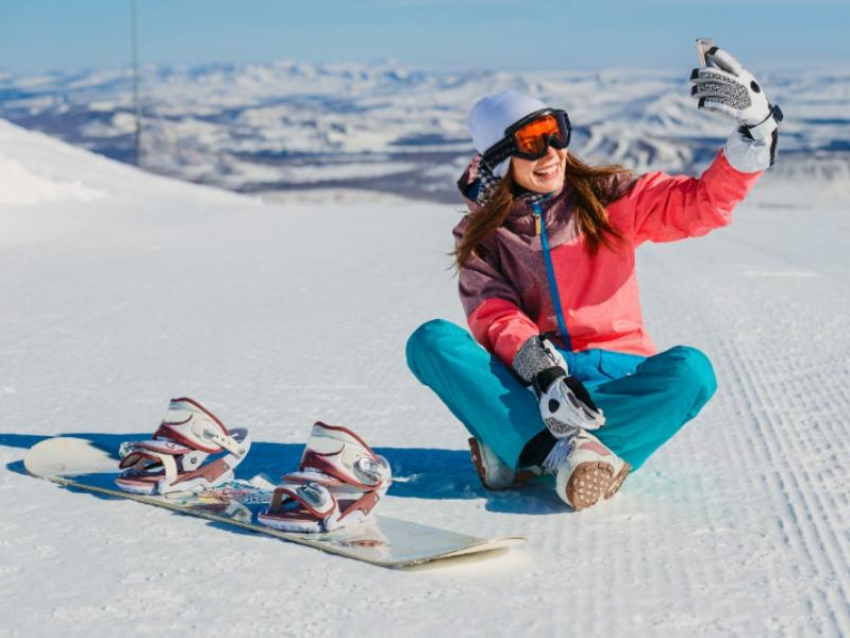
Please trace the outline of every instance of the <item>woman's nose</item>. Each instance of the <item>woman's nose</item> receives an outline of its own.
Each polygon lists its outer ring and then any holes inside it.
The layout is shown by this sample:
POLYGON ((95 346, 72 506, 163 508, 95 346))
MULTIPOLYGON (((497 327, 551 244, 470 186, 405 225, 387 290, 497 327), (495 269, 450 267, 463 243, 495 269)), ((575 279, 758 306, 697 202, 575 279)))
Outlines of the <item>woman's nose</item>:
POLYGON ((548 144, 546 155, 538 161, 542 163, 548 163, 554 161, 560 161, 560 156, 557 149, 548 144))

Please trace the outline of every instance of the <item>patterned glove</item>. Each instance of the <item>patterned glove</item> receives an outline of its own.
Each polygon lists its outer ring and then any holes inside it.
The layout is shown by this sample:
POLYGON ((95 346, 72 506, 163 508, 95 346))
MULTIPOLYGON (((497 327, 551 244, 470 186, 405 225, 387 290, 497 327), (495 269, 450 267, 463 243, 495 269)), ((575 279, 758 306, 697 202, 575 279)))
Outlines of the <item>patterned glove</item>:
POLYGON ((740 125, 739 132, 751 140, 770 144, 770 166, 775 162, 778 123, 782 121, 783 115, 779 106, 771 104, 757 81, 731 54, 714 46, 705 55, 707 66, 693 70, 690 79, 693 84, 691 95, 698 100, 698 108, 735 120, 740 125))
POLYGON ((485 205, 492 192, 493 187, 499 182, 500 178, 494 175, 489 167, 485 164, 481 162, 481 154, 476 154, 471 161, 467 169, 467 182, 465 194, 470 200, 474 201, 480 205, 485 205))
POLYGON ((532 386, 539 401, 540 413, 547 427, 555 438, 562 438, 573 435, 577 428, 589 430, 597 429, 606 423, 601 410, 596 407, 588 391, 578 379, 569 375, 567 365, 563 357, 547 340, 535 335, 526 341, 515 356, 512 366, 519 377, 532 386))

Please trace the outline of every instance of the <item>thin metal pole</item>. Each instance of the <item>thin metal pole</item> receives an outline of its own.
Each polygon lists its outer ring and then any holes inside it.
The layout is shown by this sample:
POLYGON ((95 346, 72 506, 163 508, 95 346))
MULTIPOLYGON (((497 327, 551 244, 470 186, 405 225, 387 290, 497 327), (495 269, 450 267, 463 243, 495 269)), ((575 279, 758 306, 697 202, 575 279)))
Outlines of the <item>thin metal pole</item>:
POLYGON ((140 93, 139 70, 138 49, 136 0, 131 0, 131 32, 133 71, 134 104, 135 114, 135 164, 141 167, 141 112, 140 93))

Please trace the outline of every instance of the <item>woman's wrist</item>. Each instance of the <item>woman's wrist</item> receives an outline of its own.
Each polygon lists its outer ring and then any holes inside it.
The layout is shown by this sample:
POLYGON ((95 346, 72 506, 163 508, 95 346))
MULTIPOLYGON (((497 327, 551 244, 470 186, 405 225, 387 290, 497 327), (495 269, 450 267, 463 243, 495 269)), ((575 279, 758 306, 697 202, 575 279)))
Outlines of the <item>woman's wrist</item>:
POLYGON ((536 386, 538 377, 545 372, 547 377, 553 380, 557 377, 553 369, 561 370, 563 374, 558 376, 566 376, 568 372, 566 364, 561 355, 544 339, 539 335, 533 335, 523 344, 515 356, 513 362, 513 368, 517 375, 525 382, 536 386))

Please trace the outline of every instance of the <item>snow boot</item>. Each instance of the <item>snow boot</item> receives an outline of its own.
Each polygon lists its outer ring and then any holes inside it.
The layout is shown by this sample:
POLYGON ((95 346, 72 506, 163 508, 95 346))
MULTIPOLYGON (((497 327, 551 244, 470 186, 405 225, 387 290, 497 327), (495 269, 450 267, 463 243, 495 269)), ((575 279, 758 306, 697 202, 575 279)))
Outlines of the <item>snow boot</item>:
POLYGON ((564 502, 577 511, 592 506, 601 500, 610 498, 620 487, 631 469, 630 465, 618 457, 595 437, 583 429, 576 429, 571 436, 559 440, 543 463, 544 471, 556 475, 556 487, 558 495, 564 502))
POLYGON ((530 480, 542 474, 542 469, 536 466, 532 466, 515 471, 498 457, 492 449, 482 440, 473 437, 468 440, 473 465, 485 489, 496 491, 522 486, 530 480))

